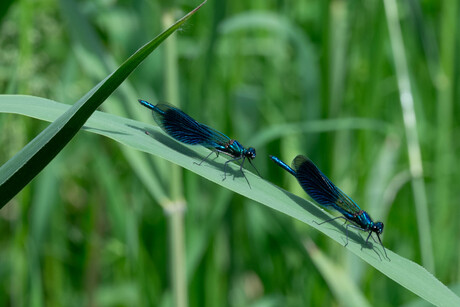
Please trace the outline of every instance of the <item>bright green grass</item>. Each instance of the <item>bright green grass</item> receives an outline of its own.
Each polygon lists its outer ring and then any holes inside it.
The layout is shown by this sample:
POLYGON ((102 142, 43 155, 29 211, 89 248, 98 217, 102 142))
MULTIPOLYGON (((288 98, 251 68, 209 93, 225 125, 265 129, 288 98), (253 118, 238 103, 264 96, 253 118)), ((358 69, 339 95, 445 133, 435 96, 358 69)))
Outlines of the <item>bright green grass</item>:
MULTIPOLYGON (((248 178, 252 183, 250 187, 244 180, 222 180, 223 163, 222 158, 213 160, 206 168, 194 163, 200 155, 205 154, 205 150, 201 148, 195 149, 182 146, 168 137, 157 127, 111 115, 97 112, 85 124, 85 130, 106 136, 115 140, 126 146, 155 155, 179 165, 246 197, 299 220, 323 232, 339 243, 343 243, 343 234, 332 228, 321 227, 321 223, 331 219, 330 215, 325 214, 314 205, 298 198, 293 195, 274 186, 265 180, 253 174, 247 173, 248 178)), ((363 249, 364 239, 350 231, 350 241, 347 248, 380 271, 403 286, 436 305, 453 305, 460 304, 460 298, 457 297, 423 268, 408 260, 388 251, 388 260, 384 255, 383 251, 376 247, 363 249)), ((58 122, 69 108, 67 105, 39 98, 19 95, 13 96, 5 95, 0 97, 1 106, 0 111, 26 115, 49 121, 58 122)), ((332 265, 324 256, 319 258, 319 253, 309 248, 310 253, 318 267, 330 282, 332 290, 337 291, 337 296, 343 300, 360 292, 351 287, 352 281, 332 265), (334 277, 333 271, 337 271, 334 277)), ((184 210, 179 205, 185 201, 176 201, 166 205, 165 211, 170 215, 178 217, 171 221, 171 232, 173 244, 177 245, 170 253, 183 253, 180 241, 173 237, 182 234, 182 215, 173 215, 179 210, 184 210)), ((185 304, 185 290, 182 294, 177 288, 178 305, 185 304)), ((228 172, 241 179, 237 166, 228 172)), ((181 284, 174 274, 173 284, 181 284)), ((107 165, 104 159, 101 165, 107 165)), ((178 267, 173 271, 181 271, 178 267)))
MULTIPOLYGON (((169 270, 173 257, 170 246, 174 241, 170 213, 171 185, 182 185, 186 207, 184 228, 187 300, 189 306, 271 306, 328 305, 333 304, 394 306, 416 301, 416 296, 352 254, 360 252, 360 244, 350 242, 351 254, 343 247, 344 233, 331 226, 319 227, 336 238, 339 244, 305 224, 253 202, 220 186, 221 171, 205 165, 192 170, 218 183, 214 183, 186 170, 181 181, 171 181, 170 163, 88 133, 79 133, 45 170, 0 211, 1 242, 0 263, 0 302, 14 306, 133 306, 171 306, 178 293, 169 270)), ((410 164, 385 9, 381 1, 316 1, 291 3, 259 1, 213 1, 206 4, 176 35, 178 80, 172 86, 165 71, 167 58, 162 47, 138 68, 103 105, 105 111, 150 124, 154 121, 136 99, 169 100, 168 88, 174 87, 182 108, 193 117, 220 130, 249 146, 257 144, 256 165, 266 181, 275 183, 300 196, 308 198, 295 181, 268 160, 268 153, 289 161, 298 154, 308 154, 333 181, 357 201, 375 219, 385 222, 384 245, 398 254, 421 264, 423 238, 417 229, 424 226, 418 218, 410 176, 410 164)), ((69 103, 77 100, 162 29, 161 18, 172 10, 176 20, 196 5, 168 7, 159 2, 60 1, 59 6, 52 0, 15 2, 0 22, 0 88, 2 93, 34 95, 69 103)), ((433 274, 448 287, 460 283, 458 183, 460 172, 454 163, 458 153, 458 85, 458 42, 455 38, 460 13, 447 0, 442 8, 438 1, 400 3, 399 14, 413 97, 422 162, 432 245, 433 274)), ((45 127, 42 123, 11 114, 0 115, 2 165, 45 127)), ((247 196, 251 193, 238 177, 224 184, 247 196)), ((207 152, 196 148, 197 156, 172 161, 186 167, 207 152)), ((251 175, 249 179, 257 185, 259 180, 251 175)), ((291 213, 301 219, 303 212, 291 213)), ((141 140, 149 146, 148 136, 141 140)))

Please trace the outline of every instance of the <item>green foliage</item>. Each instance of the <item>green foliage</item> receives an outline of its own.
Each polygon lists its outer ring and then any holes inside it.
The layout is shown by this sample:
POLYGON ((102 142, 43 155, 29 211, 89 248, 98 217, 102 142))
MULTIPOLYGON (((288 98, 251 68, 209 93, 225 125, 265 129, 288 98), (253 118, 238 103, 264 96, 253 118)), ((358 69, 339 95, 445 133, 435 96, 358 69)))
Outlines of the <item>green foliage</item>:
MULTIPOLYGON (((221 157, 212 161, 208 167, 202 167, 194 163, 201 156, 207 154, 203 148, 189 148, 178 143, 164 134, 160 128, 131 120, 104 113, 97 112, 85 123, 85 130, 109 137, 120 143, 157 156, 170 161, 244 196, 301 221, 321 231, 339 243, 343 243, 343 233, 337 231, 336 227, 323 227, 319 224, 332 218, 320 210, 313 204, 297 197, 288 192, 275 187, 265 180, 251 173, 246 174, 251 183, 250 188, 245 180, 221 180, 225 159, 221 157)), ((435 305, 455 305, 460 303, 460 299, 456 296, 422 267, 389 251, 388 256, 392 260, 388 262, 379 246, 363 249, 365 242, 359 235, 359 231, 356 235, 350 232, 351 239, 347 248, 380 271, 402 285, 435 305)), ((17 113, 53 122, 60 118, 61 114, 65 114, 69 107, 65 105, 35 97, 13 96, 1 96, 0 100, 2 112, 17 113)), ((324 263, 328 259, 313 251, 317 257, 312 257, 319 269, 325 268, 323 273, 326 277, 333 273, 325 273, 328 269, 332 271, 335 267, 324 263)), ((239 168, 235 165, 230 172, 234 177, 241 179, 239 168)), ((336 272, 336 277, 331 276, 329 280, 333 280, 340 276, 346 284, 343 274, 336 272)), ((332 287, 344 291, 351 292, 349 288, 332 287)))
MULTIPOLYGON (((458 129, 458 70, 458 42, 455 38, 460 12, 448 1, 400 2, 399 17, 412 94, 424 177, 412 181, 414 169, 407 147, 414 140, 406 137, 392 46, 384 4, 379 1, 317 1, 291 3, 263 1, 211 1, 175 34, 177 55, 166 54, 162 46, 146 61, 114 92, 107 91, 103 111, 119 116, 96 112, 82 129, 110 137, 124 145, 89 133, 78 133, 32 182, 15 182, 26 187, 0 210, 1 247, 0 254, 0 303, 16 306, 171 306, 177 301, 176 283, 186 283, 189 306, 231 306, 369 305, 392 306, 418 301, 416 294, 436 305, 455 305, 457 298, 442 284, 456 286, 460 280, 459 197, 455 184, 460 180, 460 171, 453 166, 460 147, 454 129, 458 129), (349 245, 344 249, 345 235, 340 224, 314 224, 330 216, 313 204, 283 190, 276 185, 307 199, 295 180, 270 163, 268 153, 289 161, 298 154, 308 155, 336 183, 376 219, 386 223, 383 240, 392 262, 381 259, 381 247, 363 248, 358 231, 351 236, 349 245), (176 143, 156 129, 148 111, 137 103, 138 97, 152 102, 173 99, 175 93, 182 109, 197 119, 258 150, 255 162, 264 179, 246 172, 253 188, 249 188, 234 165, 232 175, 222 182, 222 157, 199 166, 193 164, 210 151, 176 143), (186 263, 186 281, 174 281, 170 272, 176 261, 186 263), (185 251, 179 261, 168 247, 180 241, 172 233, 185 235, 185 251), (185 222, 172 229, 177 203, 186 204, 185 222), (420 217, 417 197, 426 197, 428 219, 420 217), (172 176, 170 161, 185 168, 182 178, 172 176), (426 252, 427 237, 417 230, 429 230, 433 246, 426 252), (430 270, 443 284, 416 263, 425 264, 433 261, 430 270), (179 185, 184 199, 177 198, 171 188, 179 185)), ((2 93, 33 95, 71 103, 107 76, 141 46, 162 30, 164 15, 182 17, 176 8, 191 11, 190 4, 164 6, 162 1, 109 2, 103 1, 31 1, 12 2, 8 11, 0 13, 0 88, 2 93)), ((4 165, 46 127, 42 122, 11 114, 16 112, 50 122, 72 108, 34 97, 14 95, 0 98, 0 121, 0 159, 4 165)), ((66 137, 68 141, 85 121, 83 117, 66 137)), ((51 156, 36 161, 44 168, 51 156)), ((86 117, 105 99, 101 97, 86 117)))
POLYGON ((182 25, 195 11, 192 11, 190 14, 184 17, 172 26, 141 48, 129 58, 117 69, 92 89, 79 100, 60 118, 56 120, 28 144, 17 154, 0 168, 0 206, 3 206, 38 174, 67 144, 80 129, 92 113, 106 100, 141 62, 154 50, 170 35, 182 25))

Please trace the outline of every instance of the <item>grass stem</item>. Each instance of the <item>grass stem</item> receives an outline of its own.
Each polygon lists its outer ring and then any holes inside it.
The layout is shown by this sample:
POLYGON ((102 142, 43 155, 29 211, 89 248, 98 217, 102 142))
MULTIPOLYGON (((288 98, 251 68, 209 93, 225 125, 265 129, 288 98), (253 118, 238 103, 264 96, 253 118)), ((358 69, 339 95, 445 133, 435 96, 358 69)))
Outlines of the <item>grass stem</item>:
POLYGON ((398 14, 397 4, 395 0, 385 0, 384 3, 390 39, 395 66, 398 86, 406 137, 408 151, 410 172, 412 177, 412 186, 416 212, 422 258, 422 262, 425 268, 434 274, 434 262, 427 200, 424 180, 423 179, 423 170, 420 145, 417 129, 417 121, 414 106, 414 101, 411 87, 408 67, 398 14))
MULTIPOLYGON (((182 169, 177 165, 171 164, 170 191, 171 199, 174 201, 165 206, 169 222, 171 265, 170 273, 172 274, 172 282, 174 301, 174 306, 182 307, 186 307, 188 303, 186 269, 184 224, 184 213, 186 208, 186 204, 183 197, 183 192, 182 169)), ((168 102, 180 107, 179 101, 178 68, 177 62, 178 62, 176 42, 176 38, 173 34, 164 44, 164 51, 165 65, 164 69, 165 75, 165 96, 168 102)), ((173 10, 169 10, 163 14, 162 22, 165 29, 174 23, 173 10)))

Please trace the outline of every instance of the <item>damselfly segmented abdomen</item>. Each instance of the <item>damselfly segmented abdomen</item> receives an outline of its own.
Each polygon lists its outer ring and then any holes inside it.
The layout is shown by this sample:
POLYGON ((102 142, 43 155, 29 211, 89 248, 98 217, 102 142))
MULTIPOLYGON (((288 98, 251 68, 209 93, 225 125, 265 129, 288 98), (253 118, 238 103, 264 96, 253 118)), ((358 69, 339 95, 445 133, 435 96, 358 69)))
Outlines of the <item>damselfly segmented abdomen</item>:
MULTIPOLYGON (((152 110, 153 117, 156 122, 163 131, 176 140, 189 145, 201 145, 214 151, 223 153, 233 158, 225 163, 224 174, 228 163, 233 161, 237 162, 241 159, 240 170, 249 185, 249 182, 243 171, 243 165, 246 158, 252 166, 251 160, 256 157, 255 149, 251 147, 246 148, 237 141, 214 129, 198 122, 188 115, 179 109, 169 104, 160 104, 154 105, 144 100, 138 100, 142 105, 152 110)), ((208 155, 202 162, 210 156, 208 155)))
MULTIPOLYGON (((313 162, 304 156, 299 155, 293 160, 291 168, 277 157, 271 156, 269 157, 277 164, 297 178, 298 182, 311 198, 324 207, 332 207, 344 215, 338 218, 343 218, 352 223, 354 228, 360 229, 369 233, 366 242, 367 243, 372 233, 375 233, 384 250, 386 257, 386 252, 379 235, 382 234, 384 225, 382 222, 373 222, 368 213, 360 208, 353 200, 330 181, 316 166, 313 162)), ((347 225, 347 234, 348 232, 348 227, 352 225, 347 225)), ((348 242, 348 234, 347 239, 348 242)))

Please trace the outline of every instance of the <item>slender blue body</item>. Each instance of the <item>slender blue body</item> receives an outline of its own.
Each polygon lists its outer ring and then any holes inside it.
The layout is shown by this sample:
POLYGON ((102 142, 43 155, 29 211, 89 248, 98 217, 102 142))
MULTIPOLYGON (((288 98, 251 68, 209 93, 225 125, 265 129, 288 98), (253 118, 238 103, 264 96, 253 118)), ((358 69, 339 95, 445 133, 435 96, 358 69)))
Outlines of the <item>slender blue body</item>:
POLYGON ((384 224, 381 222, 374 222, 366 211, 362 210, 353 200, 330 181, 316 166, 313 162, 304 156, 299 155, 292 161, 292 168, 275 156, 269 156, 272 160, 295 177, 296 177, 299 183, 311 198, 324 207, 331 207, 340 212, 344 216, 339 218, 343 218, 353 223, 347 225, 347 239, 348 237, 348 226, 353 227, 365 231, 369 233, 366 242, 367 243, 372 233, 375 233, 386 254, 385 249, 381 241, 380 236, 383 232, 384 224))
MULTIPOLYGON (((225 163, 225 170, 229 162, 242 160, 240 165, 240 169, 247 182, 249 183, 242 169, 245 160, 246 158, 255 169, 251 161, 256 157, 256 151, 253 147, 246 148, 239 142, 208 126, 200 123, 179 109, 169 104, 160 104, 154 105, 144 100, 137 100, 144 106, 152 110, 153 117, 157 124, 169 135, 178 141, 191 145, 201 145, 210 149, 218 154, 223 153, 233 158, 225 163)), ((199 163, 200 164, 209 157, 209 155, 199 163)))

